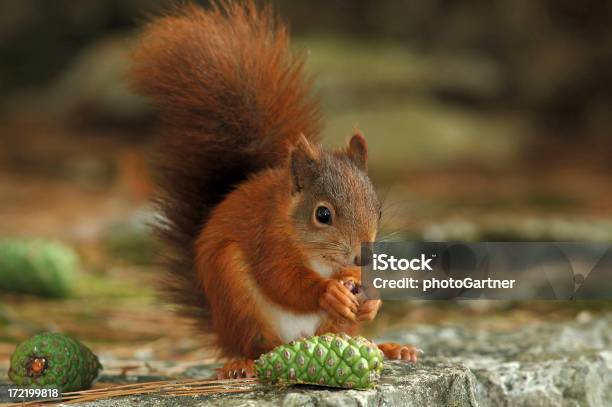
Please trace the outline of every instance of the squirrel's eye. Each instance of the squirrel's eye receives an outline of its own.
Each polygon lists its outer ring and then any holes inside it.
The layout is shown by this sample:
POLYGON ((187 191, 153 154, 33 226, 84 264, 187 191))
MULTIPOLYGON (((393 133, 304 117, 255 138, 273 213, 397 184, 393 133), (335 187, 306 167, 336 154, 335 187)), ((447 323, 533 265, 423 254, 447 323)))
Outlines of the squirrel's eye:
POLYGON ((324 206, 319 206, 318 208, 317 206, 315 213, 315 217, 318 222, 322 224, 330 225, 332 222, 332 214, 329 208, 328 208, 324 206))

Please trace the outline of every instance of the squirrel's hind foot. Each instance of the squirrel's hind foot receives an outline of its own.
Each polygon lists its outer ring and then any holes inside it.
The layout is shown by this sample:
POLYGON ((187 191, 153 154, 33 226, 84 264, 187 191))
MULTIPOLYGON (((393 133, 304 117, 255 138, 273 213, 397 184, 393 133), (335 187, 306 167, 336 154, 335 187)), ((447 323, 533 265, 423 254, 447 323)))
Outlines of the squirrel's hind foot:
POLYGON ((253 378, 256 376, 255 371, 255 367, 254 360, 250 359, 240 360, 232 361, 225 363, 223 367, 216 369, 216 378, 219 380, 233 379, 248 378, 253 378))
POLYGON ((410 345, 401 345, 397 343, 385 343, 377 345, 387 359, 396 360, 408 361, 413 363, 417 361, 418 354, 423 352, 414 346, 410 345))

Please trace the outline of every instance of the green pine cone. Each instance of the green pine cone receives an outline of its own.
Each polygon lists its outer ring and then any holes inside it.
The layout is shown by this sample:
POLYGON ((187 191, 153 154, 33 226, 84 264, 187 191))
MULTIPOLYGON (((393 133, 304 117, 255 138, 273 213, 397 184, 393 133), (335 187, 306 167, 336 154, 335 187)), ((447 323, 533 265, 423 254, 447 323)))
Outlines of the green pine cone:
POLYGON ((333 334, 329 333, 319 336, 315 336, 276 347, 275 349, 261 356, 255 363, 258 379, 264 382, 275 383, 279 381, 291 383, 301 383, 335 387, 362 389, 373 388, 379 380, 383 365, 383 354, 374 343, 362 337, 351 337, 345 334, 333 334))
POLYGON ((12 356, 9 372, 9 378, 17 385, 39 388, 44 387, 58 387, 64 392, 83 390, 89 388, 98 375, 102 367, 97 357, 85 345, 74 339, 59 333, 41 333, 19 344, 12 356))
POLYGON ((0 243, 0 291, 31 294, 46 297, 62 298, 68 296, 73 286, 78 266, 78 257, 72 249, 60 243, 39 239, 28 240, 10 239, 2 239, 0 243))

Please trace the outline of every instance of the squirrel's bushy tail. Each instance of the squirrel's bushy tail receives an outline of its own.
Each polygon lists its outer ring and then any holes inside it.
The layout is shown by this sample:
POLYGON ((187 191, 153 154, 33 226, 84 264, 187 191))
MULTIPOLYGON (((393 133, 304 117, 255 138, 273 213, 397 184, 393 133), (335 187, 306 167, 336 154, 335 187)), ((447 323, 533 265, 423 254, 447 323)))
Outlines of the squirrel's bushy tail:
POLYGON ((284 163, 288 156, 288 151, 301 133, 312 140, 318 137, 320 122, 318 101, 310 96, 310 81, 304 73, 304 59, 291 53, 287 28, 278 21, 270 6, 259 9, 252 0, 215 2, 208 11, 194 5, 182 6, 170 14, 152 21, 146 28, 135 53, 131 79, 137 91, 151 99, 158 110, 163 123, 159 156, 156 163, 159 174, 158 208, 161 214, 161 222, 157 229, 168 248, 169 267, 172 274, 165 287, 175 301, 189 306, 200 305, 197 312, 206 314, 207 308, 202 288, 198 287, 194 269, 194 242, 213 208, 238 184, 250 174, 284 163))

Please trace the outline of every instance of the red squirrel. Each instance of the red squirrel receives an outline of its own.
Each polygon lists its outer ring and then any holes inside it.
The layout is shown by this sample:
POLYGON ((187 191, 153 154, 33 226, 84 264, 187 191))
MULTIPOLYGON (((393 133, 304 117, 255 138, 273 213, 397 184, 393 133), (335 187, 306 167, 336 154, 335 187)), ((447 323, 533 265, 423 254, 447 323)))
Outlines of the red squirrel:
MULTIPOLYGON (((304 72, 304 56, 291 52, 287 30, 269 6, 259 9, 252 0, 215 3, 207 10, 194 5, 181 6, 170 14, 153 20, 142 33, 135 55, 131 76, 134 87, 158 108, 162 123, 157 204, 161 215, 157 231, 166 244, 169 272, 164 288, 175 302, 196 313, 205 332, 213 332, 223 356, 229 360, 217 373, 220 378, 252 377, 254 359, 282 343, 325 332, 356 334, 362 322, 374 319, 382 302, 376 299, 359 302, 343 281, 360 281, 360 243, 375 241, 382 208, 367 173, 367 146, 365 138, 356 131, 344 149, 327 151, 318 144, 321 122, 318 100, 311 94, 311 80, 304 72)), ((416 361, 417 348, 391 343, 379 345, 387 358, 416 361)))

